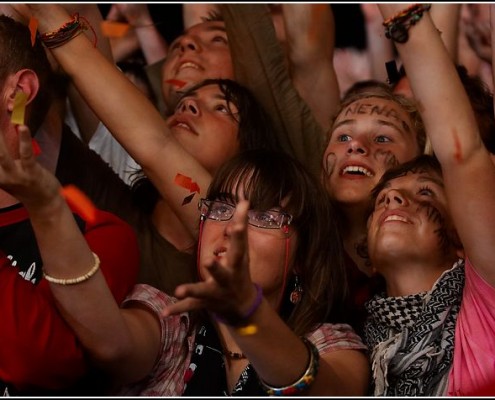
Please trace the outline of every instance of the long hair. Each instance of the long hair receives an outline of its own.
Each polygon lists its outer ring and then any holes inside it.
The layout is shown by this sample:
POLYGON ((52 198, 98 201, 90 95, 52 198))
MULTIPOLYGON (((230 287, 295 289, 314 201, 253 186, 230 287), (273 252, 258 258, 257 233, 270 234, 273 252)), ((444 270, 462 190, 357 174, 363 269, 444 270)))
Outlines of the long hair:
MULTIPOLYGON (((207 194, 208 199, 222 198, 226 194, 237 193, 240 188, 250 202, 251 208, 263 210, 278 206, 294 217, 290 225, 296 230, 298 239, 293 264, 304 291, 301 301, 295 305, 285 300, 279 313, 296 333, 301 335, 306 333, 322 322, 333 320, 342 322, 338 314, 342 309, 347 293, 347 284, 343 256, 342 241, 337 228, 335 213, 327 194, 319 182, 303 168, 301 164, 285 153, 266 150, 244 151, 223 165, 214 177, 207 194)), ((292 287, 288 284, 283 298, 287 299, 292 287)))
POLYGON ((40 39, 36 38, 34 45, 31 44, 31 35, 27 26, 5 15, 0 15, 0 84, 4 84, 9 75, 14 74, 23 69, 29 69, 35 72, 39 81, 39 89, 37 94, 30 105, 27 113, 26 124, 30 129, 33 136, 42 123, 50 106, 52 98, 50 90, 53 79, 52 70, 44 48, 41 43, 40 39))
MULTIPOLYGON (((181 97, 188 96, 205 86, 212 85, 217 85, 225 98, 232 117, 238 122, 238 139, 240 152, 247 150, 258 149, 267 149, 276 150, 280 149, 279 141, 272 126, 271 118, 252 94, 249 90, 233 80, 225 79, 206 79, 196 84, 186 91, 181 97), (238 110, 235 114, 231 107, 233 104, 238 110)), ((148 179, 143 176, 142 171, 138 171, 133 177, 133 185, 134 201, 147 212, 151 213, 156 202, 160 198, 160 194, 148 179)))

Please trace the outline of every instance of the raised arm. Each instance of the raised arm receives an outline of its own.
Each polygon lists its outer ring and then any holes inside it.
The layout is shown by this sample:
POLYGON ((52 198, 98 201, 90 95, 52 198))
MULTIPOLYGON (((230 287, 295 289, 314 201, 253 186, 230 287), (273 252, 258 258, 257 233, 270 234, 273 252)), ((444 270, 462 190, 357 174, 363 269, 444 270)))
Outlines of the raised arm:
MULTIPOLYGON (((65 353, 57 351, 53 354, 46 354, 45 366, 51 365, 52 358, 59 354, 71 354, 80 346, 63 321, 56 325, 56 317, 61 318, 55 308, 55 303, 66 321, 73 330, 96 364, 106 371, 127 380, 139 379, 153 366, 158 351, 159 335, 158 323, 151 314, 144 311, 131 314, 120 311, 118 305, 130 289, 134 281, 129 284, 129 274, 136 278, 138 259, 137 243, 129 227, 117 229, 111 219, 91 228, 92 221, 86 222, 88 229, 84 236, 79 228, 71 210, 61 195, 60 185, 54 176, 38 164, 33 156, 30 133, 26 127, 19 127, 19 144, 20 160, 15 160, 6 154, 4 141, 0 139, 0 152, 4 155, 0 171, 0 187, 22 202, 28 211, 43 263, 43 270, 48 277, 40 282, 41 288, 49 285, 55 301, 48 301, 53 310, 52 314, 44 312, 39 312, 40 326, 51 324, 50 335, 33 332, 34 325, 25 332, 50 342, 45 336, 58 338, 57 346, 63 346, 65 353), (81 276, 81 283, 69 284, 65 281, 81 276), (150 329, 143 329, 147 324, 150 329)), ((59 367, 68 371, 79 366, 70 364, 65 360, 59 360, 59 367)), ((30 307, 40 306, 42 299, 33 301, 30 307)), ((51 300, 46 289, 44 299, 51 300)), ((79 347, 79 356, 83 364, 83 355, 79 347)), ((24 364, 40 361, 32 358, 24 364)))
POLYGON ((325 141, 325 132, 318 123, 307 104, 303 101, 292 83, 286 63, 284 52, 277 39, 268 6, 263 4, 221 4, 220 8, 225 22, 236 80, 243 85, 251 90, 272 118, 279 140, 285 151, 300 161, 317 177, 320 173, 325 141))
MULTIPOLYGON (((493 255, 493 244, 495 240, 495 226, 492 222, 495 217, 495 192, 492 187, 495 182, 495 168, 481 140, 475 118, 468 99, 451 58, 428 12, 425 12, 422 18, 408 30, 409 38, 405 44, 396 43, 400 56, 404 63, 414 96, 419 102, 423 120, 434 150, 442 166, 449 205, 453 219, 468 257, 481 275, 491 284, 495 286, 495 273, 493 255)), ((389 18, 410 5, 385 3, 379 5, 384 19, 389 18)))
POLYGON ((432 4, 431 10, 430 12, 432 21, 433 21, 436 27, 441 33, 441 38, 452 60, 456 63, 458 58, 458 44, 459 28, 461 4, 445 4, 440 3, 436 4, 432 4))
MULTIPOLYGON (((167 54, 168 46, 165 40, 156 27, 154 22, 149 12, 148 5, 144 3, 114 3, 111 7, 106 19, 113 21, 119 21, 123 20, 130 24, 130 34, 136 36, 138 47, 143 53, 147 64, 152 64, 164 58, 167 54)), ((115 42, 111 44, 116 45, 115 42)))
POLYGON ((340 103, 340 93, 336 75, 333 65, 333 58, 335 42, 335 27, 333 14, 329 4, 294 4, 281 4, 286 36, 289 62, 289 69, 292 81, 298 92, 308 105, 321 127, 326 131, 330 128, 332 118, 337 110, 340 103))
MULTIPOLYGON (((226 257, 215 259, 212 254, 208 270, 210 276, 204 282, 181 285, 176 290, 177 297, 183 299, 164 310, 165 316, 194 309, 204 308, 225 320, 229 320, 229 316, 242 315, 249 309, 254 311, 246 322, 257 330, 254 334, 246 334, 243 330, 227 324, 219 323, 219 331, 225 343, 236 342, 262 380, 276 387, 282 387, 296 381, 303 375, 309 359, 307 346, 285 323, 274 309, 273 298, 271 301, 261 295, 251 281, 248 256, 248 231, 247 214, 250 202, 244 200, 238 203, 230 224, 225 235, 228 241, 228 249, 226 257), (258 304, 252 310, 251 304, 258 304)), ((368 382, 368 361, 358 346, 327 352, 322 351, 319 370, 312 385, 301 394, 310 396, 329 396, 364 395, 368 382)), ((349 331, 349 344, 354 339, 349 331)), ((270 289, 274 291, 272 282, 270 289)))
MULTIPOLYGON (((187 190, 173 183, 178 172, 192 178, 199 186, 201 193, 205 193, 211 179, 210 173, 199 164, 174 138, 162 117, 150 101, 111 63, 97 50, 85 35, 79 35, 61 46, 51 49, 53 55, 69 76, 79 91, 104 124, 135 160, 142 166, 144 171, 188 229, 196 236, 199 216, 195 202, 182 206, 183 198, 190 194, 187 190)), ((15 5, 19 11, 25 14, 33 13, 39 21, 39 31, 43 33, 56 30, 71 18, 59 4, 15 5)))
MULTIPOLYGON (((68 88, 68 94, 72 112, 74 116, 82 138, 85 143, 89 143, 101 121, 91 108, 81 96, 77 89, 71 83, 68 88)), ((89 21, 93 28, 97 38, 96 42, 98 48, 105 57, 111 62, 113 61, 109 40, 102 34, 100 24, 103 19, 99 10, 96 4, 87 4, 80 3, 76 4, 65 4, 64 7, 70 15, 76 12, 89 21)), ((92 31, 85 31, 90 39, 94 39, 92 31)))
POLYGON ((394 59, 394 49, 393 45, 385 36, 382 24, 383 20, 379 10, 377 4, 373 3, 362 3, 360 6, 362 12, 364 16, 365 24, 367 50, 368 58, 370 62, 371 72, 371 78, 384 82, 387 82, 387 72, 385 64, 387 62, 394 59))

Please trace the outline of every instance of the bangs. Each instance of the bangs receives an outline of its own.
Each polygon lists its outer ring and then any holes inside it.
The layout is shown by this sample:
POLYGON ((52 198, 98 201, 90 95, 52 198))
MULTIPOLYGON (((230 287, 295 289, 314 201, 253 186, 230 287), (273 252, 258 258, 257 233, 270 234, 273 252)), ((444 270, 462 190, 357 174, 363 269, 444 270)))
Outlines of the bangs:
POLYGON ((247 151, 242 153, 222 166, 217 173, 210 186, 208 193, 208 199, 230 200, 235 203, 239 201, 238 193, 243 193, 246 199, 250 201, 251 209, 264 210, 279 208, 289 213, 296 219, 303 214, 305 201, 303 193, 306 186, 301 180, 305 180, 303 175, 286 160, 287 155, 276 152, 259 151, 247 151))

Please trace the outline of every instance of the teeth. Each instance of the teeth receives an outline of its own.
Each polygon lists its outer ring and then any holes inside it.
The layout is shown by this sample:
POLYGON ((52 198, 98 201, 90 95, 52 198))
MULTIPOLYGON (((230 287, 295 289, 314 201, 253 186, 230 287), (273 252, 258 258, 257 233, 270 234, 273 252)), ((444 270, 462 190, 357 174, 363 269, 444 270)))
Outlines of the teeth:
POLYGON ((348 166, 344 168, 343 173, 343 174, 348 173, 361 173, 367 176, 368 177, 372 177, 373 175, 370 171, 363 167, 357 166, 348 166))
POLYGON ((226 255, 226 251, 224 250, 215 250, 214 253, 215 256, 222 256, 226 255))
POLYGON ((187 62, 185 63, 180 66, 180 70, 184 69, 185 68, 190 68, 199 69, 198 65, 194 63, 190 62, 187 62))
POLYGON ((186 129, 191 130, 189 126, 189 125, 186 124, 182 122, 178 122, 176 125, 176 126, 181 127, 186 129))
POLYGON ((385 220, 385 222, 391 221, 395 221, 408 222, 407 219, 401 216, 397 215, 389 215, 385 220))

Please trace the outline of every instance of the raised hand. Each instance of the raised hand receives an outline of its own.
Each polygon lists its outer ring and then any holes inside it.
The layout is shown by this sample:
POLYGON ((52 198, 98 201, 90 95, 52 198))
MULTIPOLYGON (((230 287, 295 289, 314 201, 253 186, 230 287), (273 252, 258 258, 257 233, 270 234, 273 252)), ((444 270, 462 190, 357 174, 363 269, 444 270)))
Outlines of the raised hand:
POLYGON ((31 134, 28 127, 24 125, 17 126, 18 140, 11 140, 7 143, 4 135, 0 135, 0 188, 8 193, 24 204, 28 210, 36 210, 48 205, 59 196, 60 185, 56 178, 36 161, 33 150, 31 134))
POLYGON ((206 271, 202 272, 204 281, 197 283, 180 285, 175 292, 176 297, 181 300, 164 310, 163 315, 166 316, 192 310, 204 308, 225 320, 233 320, 245 314, 256 298, 256 289, 250 278, 249 265, 247 231, 247 215, 249 204, 245 199, 238 203, 232 220, 226 228, 226 234, 228 238, 228 248, 225 257, 212 256, 205 264, 206 271))

